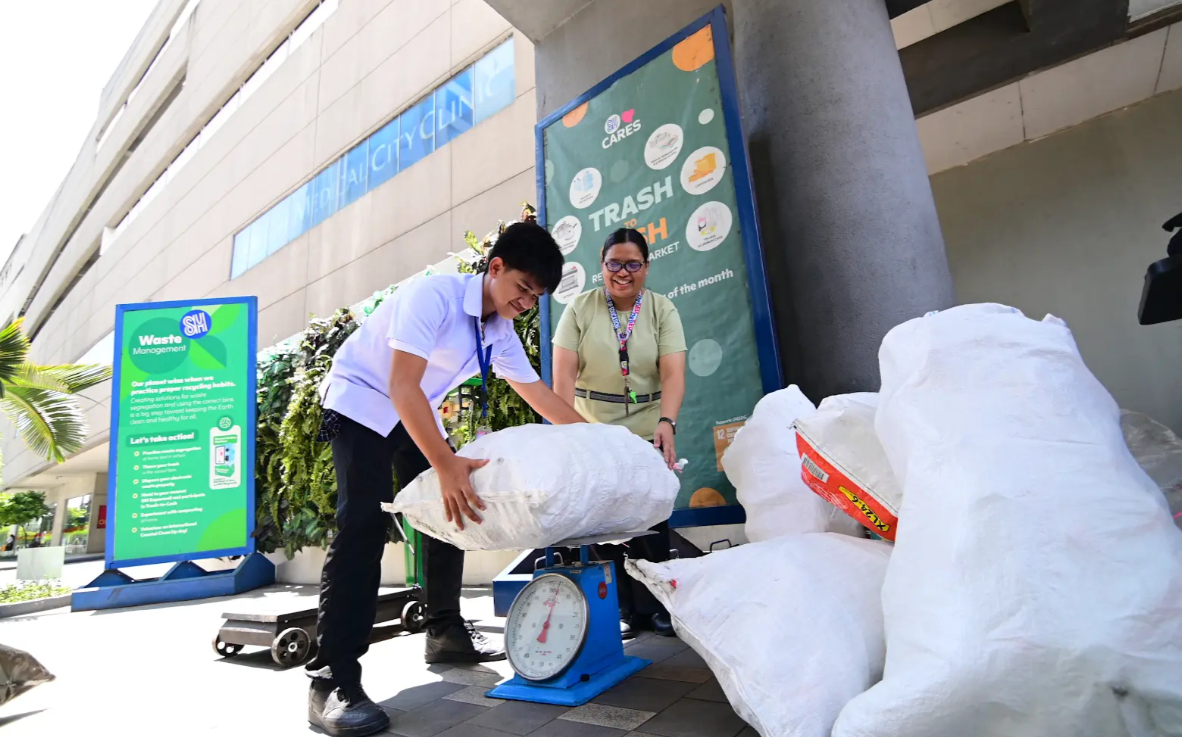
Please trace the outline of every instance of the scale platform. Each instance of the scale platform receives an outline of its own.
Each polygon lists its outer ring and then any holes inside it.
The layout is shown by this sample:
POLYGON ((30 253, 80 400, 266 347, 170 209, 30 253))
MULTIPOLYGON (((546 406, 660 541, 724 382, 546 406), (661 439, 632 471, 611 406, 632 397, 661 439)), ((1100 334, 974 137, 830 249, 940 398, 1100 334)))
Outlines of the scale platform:
POLYGON ((620 630, 617 588, 618 574, 612 562, 591 562, 589 545, 624 541, 656 533, 647 530, 615 533, 565 540, 545 549, 544 566, 535 570, 532 581, 519 592, 510 609, 506 626, 506 653, 516 676, 486 693, 492 698, 569 706, 582 705, 650 665, 651 661, 625 655, 620 630), (554 548, 577 548, 581 551, 579 562, 559 562, 554 548))

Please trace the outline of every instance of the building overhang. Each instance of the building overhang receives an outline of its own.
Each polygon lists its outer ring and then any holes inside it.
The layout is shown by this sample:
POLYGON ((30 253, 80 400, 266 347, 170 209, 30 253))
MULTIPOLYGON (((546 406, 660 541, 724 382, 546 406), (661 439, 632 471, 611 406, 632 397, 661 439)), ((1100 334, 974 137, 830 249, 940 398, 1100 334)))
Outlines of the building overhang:
MULTIPOLYGON (((919 117, 993 90, 1026 76, 1182 20, 1182 0, 1015 0, 1001 4, 978 0, 942 0, 939 7, 925 0, 883 0, 892 19, 914 12, 925 12, 960 15, 966 19, 902 49, 900 54, 915 115, 919 117), (979 9, 997 6, 981 14, 979 9)), ((551 0, 541 3, 530 0, 486 0, 492 7, 535 44, 541 42, 553 31, 597 0, 551 0)))

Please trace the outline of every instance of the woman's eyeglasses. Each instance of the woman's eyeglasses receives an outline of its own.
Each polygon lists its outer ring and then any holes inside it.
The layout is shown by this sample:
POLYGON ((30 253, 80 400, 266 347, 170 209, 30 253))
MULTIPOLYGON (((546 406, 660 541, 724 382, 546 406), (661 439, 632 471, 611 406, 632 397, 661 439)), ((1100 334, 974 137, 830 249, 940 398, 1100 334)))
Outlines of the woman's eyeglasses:
POLYGON ((617 273, 624 269, 629 273, 635 274, 641 270, 644 266, 644 262, 638 261, 632 261, 622 262, 613 260, 609 260, 604 263, 609 272, 617 273))

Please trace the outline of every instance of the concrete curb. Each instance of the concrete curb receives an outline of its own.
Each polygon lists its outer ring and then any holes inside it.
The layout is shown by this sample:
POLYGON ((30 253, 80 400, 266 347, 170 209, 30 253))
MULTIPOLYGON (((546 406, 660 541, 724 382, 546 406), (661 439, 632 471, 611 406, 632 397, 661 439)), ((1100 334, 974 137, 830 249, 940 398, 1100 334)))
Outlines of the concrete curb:
POLYGON ((35 613, 70 605, 72 594, 68 593, 63 595, 29 601, 6 604, 0 604, 0 619, 35 613))

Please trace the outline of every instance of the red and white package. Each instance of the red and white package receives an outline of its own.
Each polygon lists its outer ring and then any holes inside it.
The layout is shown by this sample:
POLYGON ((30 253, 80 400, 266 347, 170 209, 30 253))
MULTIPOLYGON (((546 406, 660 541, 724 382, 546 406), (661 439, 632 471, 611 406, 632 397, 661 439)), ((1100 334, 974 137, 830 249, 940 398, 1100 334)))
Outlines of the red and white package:
POLYGON ((894 542, 897 531, 899 507, 902 501, 902 491, 892 471, 875 431, 874 422, 877 405, 877 393, 861 393, 830 397, 824 400, 815 413, 799 419, 794 424, 802 464, 801 478, 812 491, 844 511, 880 537, 894 542))

